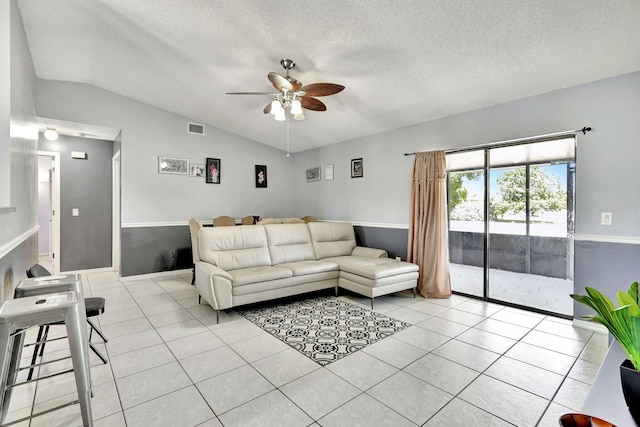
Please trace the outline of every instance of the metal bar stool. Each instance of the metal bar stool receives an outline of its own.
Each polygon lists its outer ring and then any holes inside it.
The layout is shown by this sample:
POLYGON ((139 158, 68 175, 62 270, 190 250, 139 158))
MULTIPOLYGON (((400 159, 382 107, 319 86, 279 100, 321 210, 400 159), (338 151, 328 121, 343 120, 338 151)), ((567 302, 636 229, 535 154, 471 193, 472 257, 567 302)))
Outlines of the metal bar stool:
MULTIPOLYGON (((35 281, 24 281, 19 284, 14 294, 14 298, 17 298, 29 295, 36 295, 44 293, 64 291, 69 289, 57 286, 56 280, 62 279, 63 283, 69 279, 72 275, 53 276, 46 268, 39 264, 36 264, 26 270, 27 278, 36 278, 35 281)), ((90 326, 89 343, 90 349, 99 357, 103 364, 107 364, 108 360, 95 346, 91 341, 94 330, 105 343, 109 341, 100 330, 89 318, 103 314, 105 310, 105 299, 101 297, 86 297, 84 301, 86 312, 87 322, 90 326)), ((28 375, 28 379, 32 378, 33 372, 38 354, 41 358, 44 353, 44 348, 48 338, 49 328, 50 325, 41 325, 39 329, 32 357, 30 370, 28 375)))
POLYGON ((84 427, 93 427, 91 403, 91 384, 87 333, 85 325, 86 320, 83 300, 77 292, 67 292, 33 296, 5 301, 0 306, 0 376, 2 387, 2 399, 0 399, 0 422, 4 423, 8 410, 12 388, 26 383, 14 383, 17 373, 24 334, 28 328, 43 324, 63 321, 66 327, 78 396, 78 400, 19 420, 12 421, 11 424, 15 423, 76 403, 80 404, 82 418, 84 427))

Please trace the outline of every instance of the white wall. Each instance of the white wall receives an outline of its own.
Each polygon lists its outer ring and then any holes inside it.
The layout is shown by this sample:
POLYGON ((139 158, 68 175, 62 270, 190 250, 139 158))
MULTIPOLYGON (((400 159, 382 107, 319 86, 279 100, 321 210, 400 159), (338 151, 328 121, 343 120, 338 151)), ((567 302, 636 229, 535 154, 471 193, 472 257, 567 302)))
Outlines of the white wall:
POLYGON ((11 51, 10 46, 10 18, 11 2, 0 2, 0 94, 4 94, 0 98, 0 207, 8 207, 10 203, 10 114, 11 103, 10 92, 11 87, 10 68, 10 55, 11 51))
POLYGON ((49 237, 50 233, 51 203, 49 172, 52 167, 52 162, 51 157, 43 156, 38 156, 38 215, 39 231, 38 248, 39 254, 50 254, 50 241, 49 237))
POLYGON ((0 301, 8 296, 17 282, 24 277, 24 267, 37 259, 37 246, 33 243, 37 237, 37 128, 32 127, 35 115, 35 74, 16 0, 2 2, 0 9, 0 26, 2 35, 0 39, 0 101, 0 167, 0 206, 8 204, 16 209, 8 212, 0 210, 0 276, 3 286, 0 295, 0 301), (6 73, 9 68, 10 72, 9 88, 7 84, 6 73), (10 40, 5 38, 7 28, 10 28, 10 40), (10 104, 10 114, 6 108, 10 104))
MULTIPOLYGON (((204 136, 187 134, 187 119, 151 106, 89 85, 39 80, 37 95, 38 114, 43 117, 122 129, 121 151, 122 155, 122 222, 124 227, 154 223, 186 223, 191 216, 205 221, 221 214, 239 218, 248 215, 260 215, 264 217, 284 217, 292 215, 292 191, 290 183, 291 160, 281 151, 208 126, 204 136), (221 158, 221 184, 206 184, 203 178, 158 173, 158 156, 188 159, 192 163, 204 164, 206 157, 221 158), (254 168, 256 164, 268 165, 268 188, 255 189, 254 168)), ((248 117, 248 127, 254 118, 248 117)))
POLYGON ((393 224, 408 224, 410 177, 414 158, 402 155, 408 152, 455 148, 557 132, 591 126, 592 132, 578 136, 576 234, 640 238, 640 188, 636 172, 640 149, 640 72, 621 76, 494 106, 297 154, 293 171, 294 216, 315 213, 319 218, 393 224), (305 168, 334 164, 335 180, 305 183, 305 168), (364 178, 350 179, 350 159, 358 157, 364 158, 364 178), (613 212, 614 224, 608 227, 599 225, 601 211, 613 212))

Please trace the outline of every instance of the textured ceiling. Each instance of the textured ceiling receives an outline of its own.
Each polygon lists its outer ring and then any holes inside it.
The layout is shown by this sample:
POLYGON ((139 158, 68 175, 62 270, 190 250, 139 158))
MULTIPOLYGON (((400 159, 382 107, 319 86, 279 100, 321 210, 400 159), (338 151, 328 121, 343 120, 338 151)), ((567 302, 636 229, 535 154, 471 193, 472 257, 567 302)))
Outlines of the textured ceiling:
POLYGON ((268 96, 226 96, 225 91, 272 91, 266 74, 271 71, 285 74, 279 63, 281 58, 291 58, 298 64, 291 74, 303 83, 328 82, 346 85, 344 92, 320 99, 327 105, 327 112, 306 112, 306 121, 290 121, 292 153, 318 147, 629 72, 640 70, 640 0, 419 0, 385 1, 378 0, 266 1, 244 0, 222 1, 200 0, 18 0, 37 76, 46 79, 88 83, 280 149, 286 148, 286 125, 261 112, 270 100, 268 96))

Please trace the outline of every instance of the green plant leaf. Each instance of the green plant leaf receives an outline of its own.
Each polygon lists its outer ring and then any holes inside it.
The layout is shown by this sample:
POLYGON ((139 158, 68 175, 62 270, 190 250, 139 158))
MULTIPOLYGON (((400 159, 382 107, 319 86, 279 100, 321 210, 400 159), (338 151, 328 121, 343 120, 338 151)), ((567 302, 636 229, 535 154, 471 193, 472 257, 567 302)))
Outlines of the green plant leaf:
POLYGON ((631 318, 630 313, 629 306, 623 306, 611 312, 612 314, 612 322, 614 329, 612 333, 619 342, 622 347, 629 353, 628 350, 632 349, 633 345, 630 327, 631 318))
POLYGON ((585 288, 589 296, 590 306, 601 316, 610 324, 613 324, 611 311, 615 310, 615 307, 608 297, 606 296, 598 290, 590 287, 585 288))
POLYGON ((640 301, 638 291, 639 286, 638 282, 633 282, 630 286, 628 293, 633 299, 636 303, 636 305, 640 305, 640 301))
POLYGON ((630 327, 631 341, 632 343, 630 352, 626 352, 630 360, 636 369, 636 370, 640 371, 640 317, 632 316, 630 319, 630 327))
POLYGON ((612 301, 600 291, 591 287, 584 287, 588 295, 570 294, 573 299, 593 309, 596 313, 595 315, 581 316, 585 319, 603 324, 619 343, 636 369, 640 371, 640 327, 639 286, 638 282, 633 282, 627 292, 619 291, 616 296, 619 307, 615 307, 612 301))
POLYGON ((619 291, 616 295, 619 306, 630 306, 631 316, 640 316, 640 309, 636 301, 633 296, 626 292, 619 291))
POLYGON ((607 313, 615 309, 615 307, 611 300, 605 295, 598 290, 594 288, 589 287, 585 287, 587 292, 594 302, 600 308, 598 311, 602 313, 602 314, 607 313))

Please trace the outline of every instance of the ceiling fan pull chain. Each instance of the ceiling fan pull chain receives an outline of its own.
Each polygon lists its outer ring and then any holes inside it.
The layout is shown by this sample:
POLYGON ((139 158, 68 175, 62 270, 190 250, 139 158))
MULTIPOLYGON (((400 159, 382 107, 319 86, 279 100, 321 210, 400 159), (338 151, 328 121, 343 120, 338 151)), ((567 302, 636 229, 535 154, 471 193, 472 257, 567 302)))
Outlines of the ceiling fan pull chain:
POLYGON ((289 124, 290 120, 288 116, 286 119, 286 123, 287 141, 287 148, 286 157, 290 157, 290 135, 289 124))

